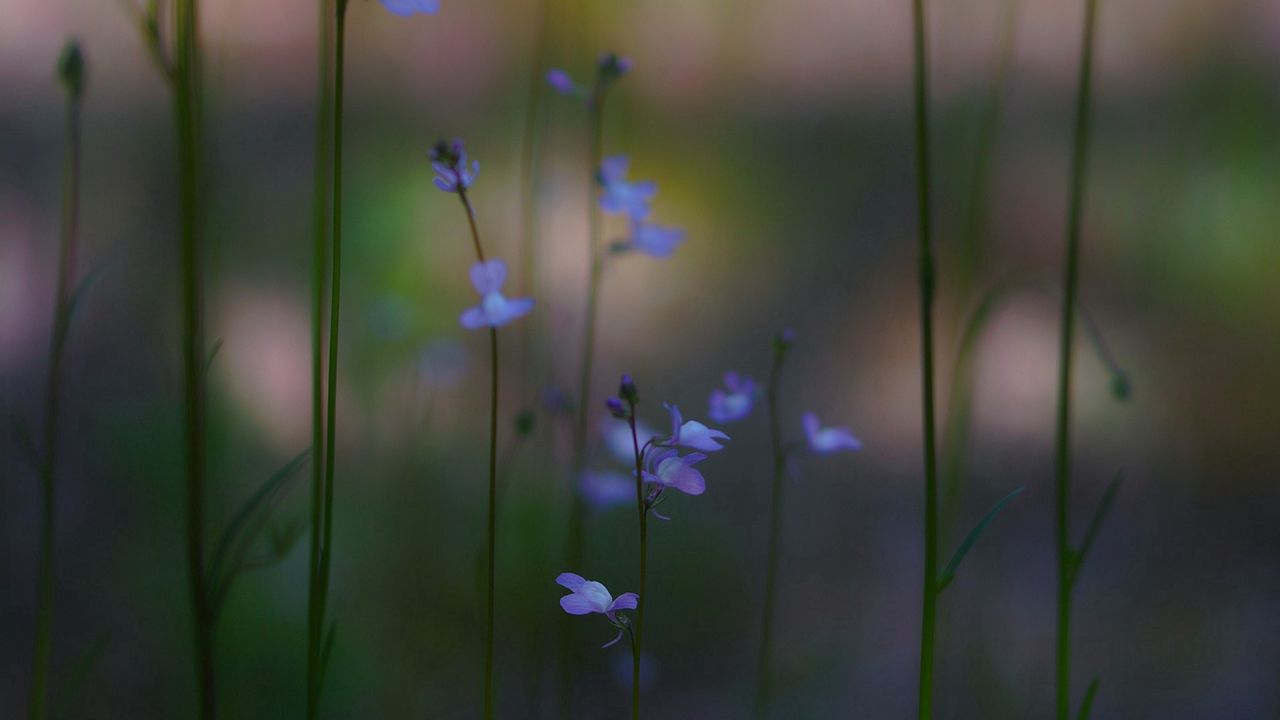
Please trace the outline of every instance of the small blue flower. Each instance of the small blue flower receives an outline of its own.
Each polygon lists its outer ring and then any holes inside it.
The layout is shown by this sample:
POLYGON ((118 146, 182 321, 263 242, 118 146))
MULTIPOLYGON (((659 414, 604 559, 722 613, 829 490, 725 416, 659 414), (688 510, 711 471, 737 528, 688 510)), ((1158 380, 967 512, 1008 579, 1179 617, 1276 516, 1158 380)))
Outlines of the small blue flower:
POLYGON ((682 229, 662 226, 645 221, 633 219, 631 225, 631 237, 614 245, 612 249, 616 252, 637 251, 658 258, 666 258, 672 255, 685 238, 685 233, 682 229))
POLYGON ((603 160, 598 176, 602 191, 599 201, 600 208, 610 214, 627 214, 634 220, 642 220, 648 216, 652 199, 657 191, 656 184, 652 181, 627 182, 625 179, 630 160, 625 156, 612 156, 603 160))
POLYGON ((806 412, 803 416, 802 421, 810 448, 814 452, 820 454, 827 454, 843 450, 855 451, 860 450, 862 446, 860 442, 847 427, 821 427, 817 415, 811 412, 806 412))
POLYGON ((470 273, 473 286, 481 296, 481 304, 464 311, 460 318, 461 325, 468 329, 477 329, 483 327, 499 327, 527 314, 532 310, 535 301, 531 298, 507 299, 500 291, 507 274, 507 267, 502 260, 495 259, 484 262, 478 262, 472 266, 470 273))
POLYGON ((480 170, 480 163, 474 160, 468 168, 465 148, 462 139, 455 139, 451 144, 441 140, 433 147, 430 157, 433 168, 437 175, 434 179, 434 184, 444 192, 460 192, 470 188, 480 170))
POLYGON ((750 414, 760 395, 759 389, 751 378, 734 372, 727 372, 724 376, 724 384, 727 391, 718 389, 714 390, 710 395, 708 416, 715 422, 724 423, 742 420, 750 414))
POLYGON ((663 403, 670 413, 672 430, 670 437, 663 441, 663 445, 670 447, 682 447, 709 452, 717 451, 724 448, 719 441, 731 439, 721 431, 709 428, 700 422, 694 420, 684 421, 678 406, 663 403))
POLYGON ((692 466, 708 458, 704 453, 691 453, 681 457, 673 447, 652 454, 648 459, 649 470, 644 471, 643 477, 645 481, 655 483, 665 488, 669 487, 694 496, 704 494, 706 486, 704 476, 692 466))
POLYGON ((416 12, 420 12, 426 14, 435 14, 439 11, 440 0, 380 0, 385 8, 392 13, 401 16, 410 16, 416 12))
POLYGON ((580 96, 585 94, 585 89, 577 84, 567 72, 561 69, 555 68, 549 70, 546 76, 547 81, 555 90, 564 95, 573 96, 580 96))
POLYGON ((569 590, 571 594, 563 596, 560 600, 561 608, 571 615, 603 614, 610 623, 619 630, 618 635, 602 647, 610 647, 620 640, 628 622, 626 618, 618 615, 620 610, 635 610, 638 605, 638 594, 630 592, 621 594, 615 600, 603 584, 595 581, 589 581, 574 573, 561 573, 556 579, 556 583, 569 590))

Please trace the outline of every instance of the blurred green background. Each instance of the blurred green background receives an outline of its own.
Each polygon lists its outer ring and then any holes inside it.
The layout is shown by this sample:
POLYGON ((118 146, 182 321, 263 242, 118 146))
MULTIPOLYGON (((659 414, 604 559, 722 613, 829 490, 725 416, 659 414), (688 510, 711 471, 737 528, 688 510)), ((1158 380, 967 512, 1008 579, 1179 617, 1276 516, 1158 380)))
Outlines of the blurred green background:
MULTIPOLYGON (((861 454, 801 459, 786 492, 777 664, 780 717, 905 717, 915 708, 922 511, 908 3, 885 0, 547 0, 551 62, 582 79, 599 51, 617 50, 636 62, 608 105, 605 152, 630 154, 634 176, 659 181, 655 218, 689 230, 674 258, 620 257, 606 269, 594 397, 602 401, 625 370, 637 378, 649 423, 661 427, 663 399, 704 420, 707 395, 729 368, 765 379, 774 331, 793 326, 800 338, 784 378, 783 411, 795 440, 804 409, 852 429, 866 444, 861 454)), ((1094 718, 1260 718, 1280 715, 1280 283, 1280 4, 1247 0, 1102 0, 1081 296, 1134 387, 1125 403, 1111 397, 1107 370, 1081 341, 1074 446, 1076 535, 1117 468, 1127 479, 1077 589, 1075 685, 1102 678, 1094 718)), ((490 252, 518 264, 520 151, 533 46, 534 2, 444 0, 439 16, 397 19, 371 0, 355 0, 348 13, 347 194, 333 613, 338 635, 324 701, 329 718, 476 717, 481 696, 486 366, 484 340, 456 323, 474 297, 466 278, 471 251, 457 200, 431 187, 427 151, 438 137, 462 136, 484 168, 472 193, 490 252)), ((190 717, 195 689, 183 548, 175 155, 169 100, 121 4, 99 0, 0 0, 0 619, 0 717, 18 717, 26 701, 35 599, 39 483, 17 437, 39 421, 54 280, 64 108, 52 69, 68 34, 82 39, 90 69, 85 111, 83 267, 102 268, 71 329, 53 664, 55 688, 100 637, 107 643, 68 717, 190 717)), ((1069 129, 1083 3, 1063 0, 961 0, 931 3, 942 401, 949 397, 961 325, 988 288, 1013 279, 1047 289, 1010 295, 977 344, 967 462, 942 554, 1009 488, 1027 487, 984 536, 941 601, 939 718, 1044 718, 1052 701, 1054 581, 1051 450, 1069 129)), ((306 0, 204 2, 207 131, 208 337, 225 342, 212 367, 210 526, 219 528, 260 480, 309 444, 309 256, 316 10, 306 0)), ((753 695, 770 465, 763 414, 727 428, 733 444, 704 465, 709 492, 663 505, 672 520, 652 527, 646 652, 653 680, 644 700, 653 718, 743 718, 753 695)), ((501 717, 551 717, 559 571, 575 570, 620 592, 635 588, 634 515, 625 506, 591 515, 585 568, 562 568, 568 427, 563 416, 541 412, 534 437, 518 448, 510 425, 499 530, 498 675, 501 717)), ((587 265, 584 112, 573 100, 546 95, 540 110, 536 311, 525 327, 504 329, 504 415, 535 405, 541 387, 573 387, 587 265)), ((274 718, 301 714, 307 579, 305 541, 280 566, 248 574, 234 590, 216 633, 221 702, 227 717, 274 718)), ((619 717, 630 659, 603 621, 576 621, 579 708, 585 717, 619 717)), ((306 519, 305 476, 282 509, 282 521, 306 519)), ((613 466, 597 440, 593 468, 613 466)))

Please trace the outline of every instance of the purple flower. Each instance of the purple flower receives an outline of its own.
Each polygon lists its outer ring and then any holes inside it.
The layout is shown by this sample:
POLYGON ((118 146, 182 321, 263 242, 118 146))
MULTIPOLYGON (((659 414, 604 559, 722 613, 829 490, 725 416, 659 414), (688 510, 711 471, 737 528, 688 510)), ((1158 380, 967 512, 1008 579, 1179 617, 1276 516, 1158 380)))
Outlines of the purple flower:
POLYGON ((556 579, 556 583, 571 591, 570 595, 563 596, 560 600, 561 607, 570 615, 584 615, 594 613, 603 614, 619 631, 617 636, 602 647, 608 648, 619 641, 627 625, 625 620, 616 614, 621 610, 636 610, 638 603, 638 595, 630 592, 621 594, 615 600, 603 584, 595 581, 589 581, 574 573, 562 573, 556 579))
POLYGON ((814 453, 826 454, 844 450, 856 451, 861 449, 861 443, 853 435, 847 427, 833 427, 825 428, 821 427, 818 417, 813 412, 808 412, 803 415, 802 420, 810 448, 814 453))
POLYGON ((710 452, 724 449, 719 441, 731 439, 721 431, 712 429, 697 421, 683 421, 681 414, 677 406, 663 403, 671 415, 671 435, 663 444, 670 447, 681 447, 710 452))
POLYGON ((456 139, 450 143, 439 141, 432 149, 430 157, 435 173, 434 184, 440 189, 446 192, 460 192, 469 189, 479 172, 480 166, 479 161, 473 161, 468 168, 465 148, 461 139, 456 139))
POLYGON ((530 312, 534 305, 533 298, 525 298, 510 300, 503 296, 500 290, 506 278, 508 268, 502 260, 495 259, 474 264, 470 272, 472 284, 481 297, 480 305, 468 309, 461 314, 460 323, 464 328, 473 329, 502 326, 530 312))
POLYGON ((598 68, 601 75, 604 80, 609 81, 616 79, 629 72, 632 68, 633 64, 630 58, 624 57, 611 52, 601 54, 598 59, 598 68))
POLYGON ((556 90, 561 94, 575 96, 584 94, 584 89, 576 83, 566 71, 556 68, 549 70, 546 76, 547 82, 556 90))
POLYGON ((693 466, 707 458, 704 453, 692 453, 681 457, 673 447, 655 453, 647 460, 651 469, 645 471, 643 476, 645 481, 676 489, 689 495, 702 495, 705 491, 705 478, 693 466))
POLYGON ((380 0, 385 8, 392 13, 401 16, 410 16, 416 12, 420 12, 426 14, 436 14, 439 9, 439 0, 380 0))
POLYGON ((708 416, 715 422, 720 423, 732 422, 746 418, 751 412, 759 396, 759 391, 754 381, 749 377, 740 375, 735 372, 727 372, 724 376, 724 384, 727 391, 716 389, 710 395, 708 416))
POLYGON ((605 472, 593 473, 583 473, 580 489, 584 497, 592 507, 601 510, 621 505, 632 504, 636 502, 636 492, 634 478, 615 472, 605 472))
POLYGON ((671 256, 680 244, 684 243, 685 233, 682 229, 671 227, 666 227, 640 220, 633 219, 631 226, 631 237, 613 246, 614 250, 619 252, 636 251, 658 258, 666 258, 671 256))
POLYGON ((629 161, 626 156, 612 156, 603 160, 598 177, 603 189, 599 201, 600 209, 612 214, 627 214, 634 220, 642 220, 648 215, 652 199, 656 193, 656 183, 649 181, 625 182, 629 161))

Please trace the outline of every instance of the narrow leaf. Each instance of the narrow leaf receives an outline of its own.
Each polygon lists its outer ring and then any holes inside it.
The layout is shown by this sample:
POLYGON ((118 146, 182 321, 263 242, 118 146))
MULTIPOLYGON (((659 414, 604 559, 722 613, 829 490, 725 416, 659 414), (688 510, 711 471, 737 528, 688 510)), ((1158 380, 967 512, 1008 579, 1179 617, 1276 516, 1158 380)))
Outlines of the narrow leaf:
POLYGON ((1072 566, 1071 580, 1074 584, 1075 577, 1084 561, 1087 554, 1093 544, 1118 491, 1123 479, 1123 467, 1116 474, 1107 488, 1088 525, 1080 548, 1074 555, 1072 566))
POLYGON ((72 709, 88 678, 99 664, 109 642, 109 634, 103 633, 84 653, 78 660, 66 682, 61 689, 56 692, 52 700, 52 706, 51 717, 56 718, 70 717, 72 709))
POLYGON ((242 506, 223 532, 215 550, 209 569, 213 596, 212 601, 215 616, 231 584, 238 573, 255 538, 268 521, 275 501, 287 490, 290 480, 309 458, 311 453, 309 449, 299 454, 270 476, 242 506))
POLYGON ((104 273, 111 263, 103 263, 93 268, 81 278, 74 288, 68 300, 66 311, 66 321, 68 326, 88 291, 104 273))
POLYGON ((935 592, 940 593, 953 581, 959 564, 994 518, 1011 499, 1023 491, 1021 487, 1011 492, 996 503, 967 535, 947 564, 938 580, 935 592))
POLYGON ((224 343, 223 338, 217 338, 212 345, 209 351, 203 368, 205 373, 207 374, 224 343))
POLYGON ((1077 716, 1077 720, 1088 720, 1098 688, 1099 682, 1099 678, 1095 677, 1089 685, 1084 696, 1079 712, 1077 716))

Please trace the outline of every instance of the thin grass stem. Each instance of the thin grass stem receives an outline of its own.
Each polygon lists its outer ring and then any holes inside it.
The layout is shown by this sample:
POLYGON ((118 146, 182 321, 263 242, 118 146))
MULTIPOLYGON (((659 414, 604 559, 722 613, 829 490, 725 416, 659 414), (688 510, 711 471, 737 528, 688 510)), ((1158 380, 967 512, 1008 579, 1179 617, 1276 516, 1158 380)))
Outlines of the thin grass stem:
POLYGON ((774 623, 777 574, 783 506, 783 491, 786 472, 786 453, 783 442, 779 413, 779 384, 787 347, 781 337, 775 344, 775 348, 767 393, 773 472, 769 513, 770 517, 762 621, 761 645, 758 666, 755 717, 760 720, 768 717, 772 700, 772 662, 774 639, 774 623))

